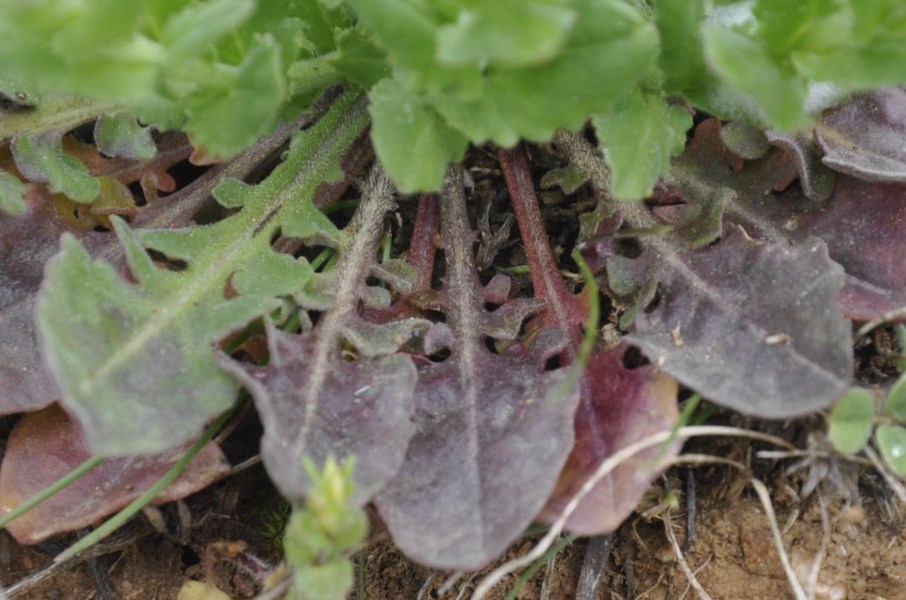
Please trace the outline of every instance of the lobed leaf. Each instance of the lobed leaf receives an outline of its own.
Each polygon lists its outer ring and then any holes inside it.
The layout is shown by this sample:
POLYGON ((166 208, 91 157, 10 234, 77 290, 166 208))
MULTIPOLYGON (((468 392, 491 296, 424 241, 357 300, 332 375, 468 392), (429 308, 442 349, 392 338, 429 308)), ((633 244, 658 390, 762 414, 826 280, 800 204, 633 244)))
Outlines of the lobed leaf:
POLYGON ((450 358, 421 368, 415 390, 416 431, 397 476, 375 497, 378 508, 399 547, 422 563, 440 568, 475 569, 485 564, 515 540, 543 506, 572 444, 572 419, 578 394, 561 388, 564 370, 544 371, 545 360, 562 349, 562 341, 551 331, 539 336, 526 355, 515 345, 502 355, 489 352, 483 342, 487 316, 478 291, 479 284, 470 247, 460 169, 451 166, 442 200, 442 224, 447 264, 444 294, 447 299, 447 323, 453 332, 450 358))
POLYGON ((617 101, 612 111, 595 115, 594 121, 597 131, 602 135, 607 151, 607 159, 612 171, 614 196, 624 199, 636 199, 648 196, 659 178, 669 170, 671 156, 681 153, 686 143, 686 132, 692 125, 692 117, 685 108, 668 104, 662 96, 634 89, 617 101))
POLYGON ((142 127, 137 121, 135 116, 125 110, 103 114, 95 124, 94 133, 94 140, 99 151, 108 156, 139 160, 151 160, 158 151, 149 127, 142 127))
POLYGON ((230 300, 224 296, 225 287, 237 273, 255 269, 272 254, 271 239, 278 230, 289 237, 334 239, 336 233, 328 220, 312 204, 312 197, 323 182, 341 178, 337 163, 364 128, 366 120, 363 103, 353 95, 346 95, 314 126, 297 137, 287 159, 262 183, 253 187, 236 182, 220 189, 218 198, 242 209, 215 225, 177 230, 134 232, 118 219, 114 223, 137 285, 125 282, 107 262, 93 262, 72 237, 63 237, 63 251, 50 261, 38 304, 38 323, 45 355, 62 392, 64 406, 78 417, 95 452, 112 455, 159 451, 185 441, 197 433, 210 417, 228 407, 234 399, 235 384, 215 363, 210 343, 277 306, 272 294, 285 294, 302 287, 306 281, 280 281, 281 269, 265 290, 238 289, 239 296, 230 300), (186 265, 182 270, 165 270, 155 266, 142 244, 186 265))
MULTIPOLYGON (((836 303, 844 279, 843 269, 829 258, 826 245, 815 237, 794 246, 752 240, 742 230, 730 231, 714 246, 693 251, 671 238, 647 238, 643 243, 644 252, 638 259, 615 257, 608 264, 608 277, 617 277, 612 267, 632 263, 633 272, 656 282, 658 291, 639 294, 634 329, 626 340, 637 345, 658 367, 714 402, 748 414, 784 419, 829 407, 849 386, 853 361, 850 326, 836 303)), ((639 281, 640 290, 651 290, 651 286, 639 281)))
MULTIPOLYGON (((87 527, 122 508, 139 496, 169 470, 185 451, 187 447, 178 447, 157 455, 114 459, 105 461, 68 487, 9 524, 7 529, 20 544, 34 544, 54 535, 87 527)), ((18 422, 9 436, 0 471, 0 510, 4 515, 31 498, 92 456, 86 441, 78 427, 57 404, 39 411, 27 414, 18 422)), ((174 483, 154 499, 155 504, 170 502, 186 497, 208 486, 231 471, 225 457, 216 444, 209 442, 174 483)))
MULTIPOLYGON (((855 320, 871 320, 906 303, 906 267, 898 259, 900 243, 905 234, 903 188, 895 185, 870 184, 850 177, 838 176, 832 192, 820 205, 788 186, 795 177, 795 167, 785 149, 801 144, 795 140, 783 144, 784 151, 775 150, 759 160, 744 163, 726 150, 719 137, 720 125, 715 121, 704 121, 697 129, 692 143, 676 162, 671 178, 686 202, 681 209, 691 221, 700 220, 694 207, 714 196, 720 197, 720 211, 711 225, 718 233, 723 230, 723 221, 730 221, 742 225, 750 235, 779 244, 804 241, 811 236, 817 236, 827 244, 830 257, 845 269, 845 284, 839 299, 844 315, 855 320), (785 191, 781 198, 774 194, 781 190, 785 191)), ((825 183, 813 175, 800 175, 803 190, 819 190, 825 183)))
POLYGON ((397 472, 414 429, 411 421, 413 388, 416 382, 416 369, 410 358, 393 352, 426 322, 403 321, 389 347, 375 340, 376 330, 364 332, 355 312, 372 271, 385 213, 392 207, 390 181, 376 168, 365 189, 355 217, 344 234, 336 265, 330 270, 333 300, 313 331, 293 337, 270 330, 271 364, 265 367, 243 366, 223 358, 220 363, 252 392, 265 429, 261 447, 265 465, 279 490, 293 502, 302 502, 312 485, 308 470, 303 468, 304 460, 312 460, 319 469, 332 457, 340 460, 355 455, 354 502, 363 505, 397 472), (353 360, 345 359, 343 345, 351 340, 362 353, 353 360))
MULTIPOLYGON (((677 386, 674 380, 651 368, 631 370, 623 366, 622 359, 625 348, 619 347, 609 351, 592 351, 578 384, 579 404, 574 417, 575 443, 555 488, 539 516, 542 521, 555 521, 566 505, 593 474, 601 462, 620 449, 652 433, 672 428, 678 416, 676 402, 677 386)), ((532 282, 536 295, 547 304, 539 316, 540 326, 556 328, 569 333, 570 340, 560 360, 568 365, 577 359, 583 338, 583 329, 589 327, 589 300, 569 292, 560 274, 548 242, 525 155, 520 149, 500 152, 501 164, 516 214, 532 274, 532 282)), ((627 468, 620 467, 601 480, 575 509, 565 525, 569 530, 589 535, 611 532, 630 514, 656 474, 680 448, 675 444, 666 449, 656 449, 638 454, 627 468)))
POLYGON ((90 175, 86 166, 74 157, 63 151, 60 134, 53 132, 39 136, 25 132, 18 135, 12 141, 13 154, 18 170, 28 179, 47 184, 51 193, 61 193, 78 202, 89 203, 97 198, 101 190, 100 182, 90 175))
POLYGON ((102 183, 101 196, 86 210, 64 198, 48 194, 42 185, 28 184, 25 199, 25 211, 16 217, 0 217, 0 337, 6 341, 0 347, 0 385, 4 390, 0 405, 0 412, 5 414, 41 408, 59 397, 59 391, 47 369, 39 351, 34 317, 35 300, 43 275, 45 262, 57 251, 59 234, 67 231, 82 241, 92 253, 120 261, 123 255, 112 234, 91 231, 96 225, 110 226, 106 216, 115 212, 136 213, 136 220, 144 222, 159 221, 161 225, 180 221, 180 217, 153 217, 157 213, 169 211, 181 216, 183 225, 191 218, 190 202, 178 204, 179 197, 170 198, 174 204, 152 202, 139 210, 134 207, 135 201, 125 185, 141 181, 147 198, 154 200, 155 187, 169 188, 167 167, 188 155, 188 145, 173 136, 161 139, 161 151, 152 163, 102 159, 95 149, 89 152, 82 146, 71 147, 64 143, 66 150, 79 158, 102 183))
POLYGON ((892 87, 877 92, 857 94, 848 102, 823 114, 816 124, 815 136, 824 153, 823 162, 836 170, 869 182, 886 183, 906 183, 906 91, 902 88, 892 87))

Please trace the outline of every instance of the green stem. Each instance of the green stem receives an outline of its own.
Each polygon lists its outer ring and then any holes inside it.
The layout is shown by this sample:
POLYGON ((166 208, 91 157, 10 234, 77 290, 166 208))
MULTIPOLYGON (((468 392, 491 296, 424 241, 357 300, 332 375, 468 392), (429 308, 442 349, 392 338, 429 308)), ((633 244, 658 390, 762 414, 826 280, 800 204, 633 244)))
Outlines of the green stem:
POLYGON ((96 529, 65 550, 54 558, 54 563, 64 562, 76 556, 108 536, 126 523, 136 514, 178 478, 185 470, 189 464, 231 417, 234 411, 230 410, 219 416, 176 463, 151 487, 121 511, 106 521, 96 529))
POLYGON ((0 520, 0 529, 5 528, 9 523, 37 506, 70 485, 93 469, 105 459, 99 456, 95 456, 88 459, 23 504, 21 504, 1 519, 0 520))

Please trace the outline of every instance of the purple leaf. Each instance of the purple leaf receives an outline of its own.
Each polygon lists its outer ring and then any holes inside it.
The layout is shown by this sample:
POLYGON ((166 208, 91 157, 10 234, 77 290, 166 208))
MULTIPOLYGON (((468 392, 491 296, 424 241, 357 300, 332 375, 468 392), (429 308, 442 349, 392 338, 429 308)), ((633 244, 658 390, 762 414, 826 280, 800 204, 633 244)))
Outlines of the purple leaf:
MULTIPOLYGON (((623 346, 614 351, 594 354, 589 361, 582 383, 582 402, 575 421, 576 443, 555 490, 539 517, 542 521, 550 523, 557 519, 567 504, 594 472, 605 458, 647 436, 670 429, 677 421, 677 385, 675 380, 650 366, 634 369, 625 368, 621 359, 627 347, 623 346)), ((658 447, 636 454, 600 481, 577 507, 568 520, 566 529, 584 536, 589 536, 612 532, 635 510, 642 495, 650 486, 653 478, 679 450, 680 444, 674 444, 668 450, 658 447)))
POLYGON ((400 354, 379 356, 394 351, 428 323, 417 319, 389 322, 382 326, 396 335, 386 335, 360 319, 356 311, 360 300, 367 291, 366 279, 373 270, 384 214, 392 208, 390 182, 376 166, 366 185, 356 214, 344 233, 337 264, 319 283, 331 289, 317 291, 332 296, 332 303, 313 331, 295 337, 270 330, 271 364, 265 367, 241 365, 222 357, 221 364, 251 391, 264 424, 262 454, 266 468, 283 495, 296 502, 302 501, 311 484, 302 461, 310 457, 320 468, 329 456, 340 459, 355 455, 356 502, 364 503, 396 473, 414 429, 411 419, 416 370, 411 358, 400 354), (344 342, 352 342, 360 354, 352 356, 343 349, 344 342))
POLYGON ((824 114, 816 126, 816 137, 825 155, 822 162, 836 170, 870 182, 906 183, 906 90, 898 87, 891 87, 876 92, 857 94, 847 103, 824 114))
POLYGON ((770 193, 788 185, 791 164, 785 154, 776 150, 764 159, 729 168, 730 160, 718 134, 720 127, 718 121, 710 120, 702 123, 696 131, 693 142, 676 164, 687 173, 677 179, 687 201, 679 210, 690 211, 690 205, 696 205, 701 189, 718 188, 732 191, 734 195, 725 202, 723 220, 742 225, 750 236, 780 244, 802 242, 812 235, 825 241, 831 258, 845 269, 845 285, 838 299, 845 315, 854 320, 869 321, 906 304, 906 266, 901 259, 906 232, 906 187, 890 184, 874 184, 843 175, 838 176, 832 194, 818 205, 792 189, 779 196, 770 193), (683 177, 695 176, 695 186, 683 185, 683 177))
MULTIPOLYGON (((551 522, 557 518, 564 507, 604 460, 616 451, 653 433, 671 428, 677 420, 676 381, 651 368, 628 370, 622 363, 623 347, 611 351, 592 353, 579 384, 580 401, 575 416, 575 444, 554 491, 540 516, 541 520, 551 522)), ((589 318, 587 299, 571 295, 559 273, 548 242, 524 153, 517 149, 500 151, 501 162, 524 243, 536 295, 545 300, 547 307, 540 316, 543 325, 571 332, 570 343, 563 354, 568 364, 574 360, 582 339, 582 330, 589 318)), ((571 515, 566 525, 568 530, 590 535, 612 532, 633 510, 653 478, 679 450, 679 444, 660 454, 661 461, 652 464, 657 452, 642 453, 628 466, 620 467, 599 482, 571 515)), ((615 232, 619 225, 619 217, 602 224, 601 229, 615 232)))
POLYGON ((450 357, 444 362, 429 364, 420 371, 415 393, 417 430, 399 473, 376 498, 377 505, 399 548, 421 563, 444 569, 477 569, 505 550, 539 512, 553 487, 573 442, 572 421, 578 393, 561 389, 565 370, 544 371, 545 360, 563 350, 563 341, 553 330, 540 333, 525 354, 517 344, 499 356, 487 350, 483 340, 490 328, 472 252, 460 168, 453 166, 445 179, 442 209, 442 226, 447 265, 444 289, 447 323, 454 334, 450 357))
POLYGON ((617 256, 612 262, 631 260, 658 284, 655 297, 640 299, 633 333, 625 339, 640 347, 654 364, 710 400, 741 412, 772 418, 784 418, 807 414, 830 406, 850 385, 853 355, 850 324, 842 314, 836 301, 843 284, 843 269, 829 258, 825 243, 814 237, 796 245, 754 241, 741 230, 730 230, 719 243, 704 249, 691 250, 674 237, 645 239, 642 255, 632 260, 617 256))
POLYGON ((795 218, 797 236, 814 235, 826 240, 831 258, 845 267, 845 286, 839 298, 840 304, 846 316, 855 320, 868 321, 879 317, 883 314, 906 305, 906 261, 902 260, 906 252, 906 188, 894 185, 871 184, 850 177, 839 177, 833 195, 823 211, 802 214, 795 218))
POLYGON ((416 380, 416 369, 410 358, 399 354, 388 356, 347 360, 338 345, 325 351, 314 335, 291 336, 271 330, 271 364, 266 367, 252 367, 226 361, 220 363, 253 394, 265 431, 262 441, 262 456, 269 475, 283 495, 294 502, 302 502, 311 484, 303 465, 303 458, 309 457, 320 467, 330 455, 339 460, 353 454, 356 458, 354 503, 363 504, 397 472, 411 435, 412 395, 416 380))
MULTIPOLYGON (((7 529, 18 542, 25 544, 35 543, 54 535, 88 526, 122 508, 143 493, 170 469, 186 451, 186 446, 157 455, 113 459, 105 461, 68 487, 24 515, 11 522, 7 529)), ((57 404, 43 410, 27 414, 17 423, 8 440, 0 472, 0 515, 4 515, 31 498, 92 456, 81 430, 57 404)), ((210 441, 189 464, 188 469, 155 499, 153 503, 165 503, 185 497, 204 488, 229 473, 230 467, 218 446, 210 441)))

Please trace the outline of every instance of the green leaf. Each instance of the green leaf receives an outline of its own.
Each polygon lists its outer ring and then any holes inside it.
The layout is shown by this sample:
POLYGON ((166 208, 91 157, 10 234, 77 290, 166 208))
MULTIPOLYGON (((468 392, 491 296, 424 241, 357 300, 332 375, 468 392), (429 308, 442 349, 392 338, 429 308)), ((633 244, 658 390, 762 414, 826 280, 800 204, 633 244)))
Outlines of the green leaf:
POLYGON ((272 37, 259 37, 238 67, 218 66, 223 80, 216 87, 196 98, 192 97, 186 99, 185 104, 189 120, 185 127, 193 134, 193 139, 213 155, 230 155, 251 144, 273 127, 286 95, 284 76, 280 62, 280 51, 272 37))
POLYGON ((95 126, 94 135, 95 142, 99 150, 108 156, 119 157, 136 160, 150 160, 156 155, 157 149, 149 127, 142 127, 137 121, 135 115, 127 111, 118 111, 110 113, 105 113, 99 118, 95 126))
POLYGON ((340 72, 352 81, 368 89, 384 78, 391 76, 391 70, 383 51, 378 47, 358 29, 350 29, 338 34, 337 43, 339 52, 337 56, 332 59, 331 64, 340 72))
POLYGON ((906 423, 906 373, 896 381, 889 393, 885 406, 885 411, 897 421, 906 423))
POLYGON ((175 65, 180 61, 206 50, 215 42, 234 29, 252 14, 255 8, 254 0, 211 0, 206 2, 194 2, 187 5, 182 11, 168 19, 159 39, 168 49, 168 61, 175 65))
POLYGON ((45 133, 51 131, 67 131, 95 119, 113 106, 107 103, 99 103, 78 97, 58 94, 54 94, 38 98, 34 106, 27 110, 4 112, 0 121, 0 141, 8 139, 23 131, 29 131, 33 133, 45 133))
MULTIPOLYGON (((739 33, 712 23, 706 23, 702 29, 706 56, 711 67, 723 81, 743 93, 742 103, 747 101, 755 103, 754 116, 777 128, 791 130, 808 123, 808 117, 804 109, 807 87, 805 82, 787 65, 775 61, 764 45, 739 33)), ((738 111, 740 107, 729 107, 722 112, 738 111)))
POLYGON ((369 108, 373 121, 371 134, 376 153, 400 191, 406 193, 440 189, 447 166, 451 162, 461 160, 469 141, 460 132, 450 127, 429 103, 415 94, 398 81, 388 79, 380 82, 371 90, 369 108))
POLYGON ((686 132, 692 125, 692 116, 682 107, 669 105, 660 95, 634 89, 617 102, 612 111, 594 116, 594 122, 607 148, 607 158, 612 170, 614 195, 623 199, 635 199, 644 197, 649 194, 660 176, 668 172, 671 157, 683 151, 686 140, 686 132))
POLYGON ((578 17, 576 11, 564 6, 553 5, 546 2, 515 0, 496 0, 492 2, 475 3, 474 7, 460 11, 457 22, 438 27, 437 40, 437 57, 440 62, 454 65, 473 64, 483 67, 498 64, 520 65, 535 64, 553 58, 563 46, 578 17))
POLYGON ((863 448, 871 435, 872 421, 875 411, 875 403, 871 392, 863 388, 852 388, 839 400, 830 413, 830 426, 828 435, 833 445, 838 451, 849 454, 855 454, 863 448))
MULTIPOLYGON (((792 2, 781 0, 756 0, 752 10, 758 22, 758 36, 773 54, 781 57, 794 49, 806 46, 813 29, 819 29, 823 18, 840 13, 841 4, 840 0, 799 0, 792 2)), ((830 33, 824 30, 820 33, 830 33)), ((822 43, 828 43, 826 39, 822 43)))
POLYGON ((699 30, 704 17, 704 0, 658 0, 655 5, 655 19, 661 38, 661 50, 659 58, 659 65, 665 76, 664 90, 682 90, 693 84, 698 76, 705 68, 702 45, 699 30))
POLYGON ((176 230, 133 232, 120 219, 113 219, 137 285, 126 282, 109 263, 93 261, 72 237, 64 238, 63 251, 51 260, 38 302, 38 325, 49 365, 59 385, 65 407, 77 416, 94 451, 106 455, 159 452, 197 435, 211 416, 226 409, 234 400, 235 384, 216 364, 210 343, 280 304, 270 296, 289 292, 304 285, 312 269, 285 264, 285 259, 272 256, 271 239, 276 233, 303 238, 336 239, 336 228, 312 204, 313 194, 324 183, 342 178, 338 164, 348 147, 360 136, 367 123, 364 101, 348 93, 317 123, 297 137, 286 159, 266 180, 254 187, 234 182, 216 192, 241 209, 213 225, 176 230), (186 264, 181 270, 158 269, 142 245, 186 264), (223 292, 231 281, 239 295, 229 300, 223 292), (291 280, 282 279, 289 273, 297 277, 291 280))
POLYGON ((648 70, 657 53, 657 31, 622 0, 595 1, 575 0, 571 4, 581 15, 567 43, 554 59, 538 65, 492 70, 485 75, 479 93, 460 94, 445 93, 432 97, 439 111, 451 125, 465 133, 471 141, 479 143, 490 140, 502 146, 512 146, 522 138, 537 141, 547 141, 557 128, 579 129, 590 114, 604 111, 648 70))
POLYGON ((10 216, 17 216, 23 214, 27 208, 23 198, 26 191, 23 183, 17 177, 6 171, 0 169, 0 211, 10 216))
POLYGON ((24 176, 33 181, 46 183, 51 193, 62 193, 76 202, 89 203, 97 198, 101 189, 100 182, 90 174, 84 163, 63 151, 59 136, 52 133, 42 136, 25 132, 15 137, 12 142, 12 149, 17 168, 24 176))
POLYGON ((898 476, 906 476, 906 428, 898 425, 882 425, 877 428, 876 435, 876 442, 886 462, 895 472, 898 476))

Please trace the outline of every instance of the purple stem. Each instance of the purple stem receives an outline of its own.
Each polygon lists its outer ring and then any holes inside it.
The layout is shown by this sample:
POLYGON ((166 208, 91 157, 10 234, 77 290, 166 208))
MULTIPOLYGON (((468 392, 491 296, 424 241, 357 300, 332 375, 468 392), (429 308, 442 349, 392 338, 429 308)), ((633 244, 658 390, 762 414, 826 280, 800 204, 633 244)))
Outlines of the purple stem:
POLYGON ((587 312, 578 299, 567 288, 561 276, 547 236, 525 153, 521 146, 511 149, 499 149, 498 155, 520 231, 531 273, 535 296, 546 301, 546 307, 541 316, 544 325, 560 328, 568 332, 572 341, 571 350, 567 352, 570 360, 581 343, 582 335, 581 327, 585 320, 587 312))

